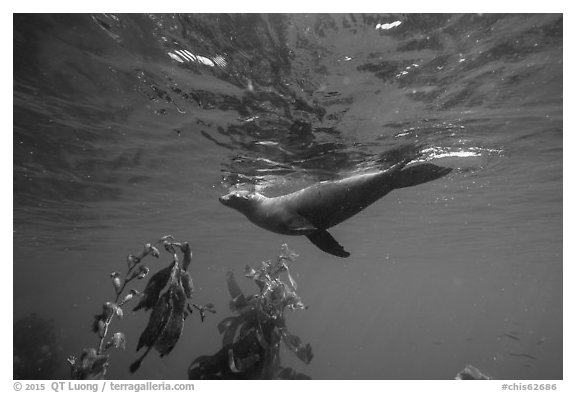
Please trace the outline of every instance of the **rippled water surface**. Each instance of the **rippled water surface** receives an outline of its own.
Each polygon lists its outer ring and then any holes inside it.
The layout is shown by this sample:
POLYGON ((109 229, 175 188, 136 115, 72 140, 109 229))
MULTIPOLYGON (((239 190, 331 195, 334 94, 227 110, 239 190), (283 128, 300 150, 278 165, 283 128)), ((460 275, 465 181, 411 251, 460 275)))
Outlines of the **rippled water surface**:
MULTIPOLYGON (((136 375, 128 372, 146 315, 131 312, 113 326, 128 335, 128 349, 111 354, 108 378, 183 379, 193 358, 217 352, 222 342, 215 325, 230 314, 224 273, 233 268, 246 294, 257 289, 243 274, 244 266, 277 256, 282 242, 301 255, 290 268, 307 309, 288 313, 289 329, 312 346, 314 357, 308 366, 284 349, 281 363, 317 379, 451 379, 469 363, 496 379, 562 379, 562 80, 563 18, 559 15, 16 15, 14 19, 14 321, 34 317, 49 333, 31 339, 52 364, 49 377, 68 377, 66 357, 98 343, 89 326, 104 301, 114 296, 108 273, 125 268, 125 256, 168 233, 191 243, 194 253, 192 268, 198 303, 214 302, 217 312, 202 323, 192 315, 174 352, 161 359, 152 351, 136 375), (413 142, 423 146, 426 160, 455 169, 446 178, 395 191, 330 232, 353 255, 345 260, 321 252, 305 238, 276 235, 252 225, 242 215, 219 204, 218 197, 234 187, 253 189, 272 197, 316 183, 374 169, 388 151, 413 142)), ((23 357, 15 357, 15 366, 22 367, 23 357)), ((154 272, 165 262, 151 262, 154 272)))

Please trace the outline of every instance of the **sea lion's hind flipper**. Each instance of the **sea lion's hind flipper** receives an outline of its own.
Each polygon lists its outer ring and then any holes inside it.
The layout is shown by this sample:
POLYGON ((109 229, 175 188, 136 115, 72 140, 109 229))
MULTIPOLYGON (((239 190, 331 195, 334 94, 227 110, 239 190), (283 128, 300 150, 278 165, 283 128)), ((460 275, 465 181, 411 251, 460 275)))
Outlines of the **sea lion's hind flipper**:
POLYGON ((344 249, 326 230, 307 235, 308 239, 315 245, 322 250, 330 254, 340 257, 345 258, 351 254, 344 249))
POLYGON ((417 164, 403 169, 394 174, 392 184, 394 188, 401 188, 413 186, 428 182, 443 177, 452 171, 452 168, 442 167, 429 163, 424 163, 420 164, 417 164))
POLYGON ((389 167, 391 163, 399 163, 404 162, 406 164, 411 161, 415 160, 422 156, 423 145, 418 144, 414 143, 407 143, 387 151, 381 154, 377 162, 383 166, 383 170, 389 167))

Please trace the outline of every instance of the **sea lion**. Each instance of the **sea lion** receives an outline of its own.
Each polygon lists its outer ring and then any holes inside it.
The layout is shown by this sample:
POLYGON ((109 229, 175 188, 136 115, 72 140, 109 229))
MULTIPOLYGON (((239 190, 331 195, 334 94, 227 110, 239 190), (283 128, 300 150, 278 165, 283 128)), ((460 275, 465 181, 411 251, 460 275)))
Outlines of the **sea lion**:
POLYGON ((244 191, 235 191, 219 198, 221 203, 239 211, 255 224, 272 232, 287 235, 303 235, 323 251, 339 257, 346 257, 350 255, 326 230, 350 218, 393 190, 416 185, 437 179, 449 173, 452 169, 428 163, 422 163, 405 167, 413 159, 406 159, 387 169, 372 173, 354 175, 340 180, 322 182, 283 196, 269 198, 257 192, 244 191))

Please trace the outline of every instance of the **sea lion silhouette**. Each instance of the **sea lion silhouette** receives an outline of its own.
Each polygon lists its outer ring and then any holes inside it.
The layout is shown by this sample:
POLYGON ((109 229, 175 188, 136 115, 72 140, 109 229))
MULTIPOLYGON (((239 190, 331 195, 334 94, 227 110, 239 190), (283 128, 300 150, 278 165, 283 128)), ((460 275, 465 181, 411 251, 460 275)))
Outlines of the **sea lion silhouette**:
POLYGON ((272 232, 287 235, 304 235, 321 250, 339 257, 346 257, 350 255, 326 230, 353 216, 395 189, 413 186, 435 180, 449 173, 452 169, 428 163, 420 163, 405 167, 414 157, 401 161, 385 170, 372 173, 360 174, 334 181, 324 181, 295 192, 277 197, 269 198, 257 192, 245 191, 234 191, 219 198, 221 203, 239 211, 255 224, 272 232))

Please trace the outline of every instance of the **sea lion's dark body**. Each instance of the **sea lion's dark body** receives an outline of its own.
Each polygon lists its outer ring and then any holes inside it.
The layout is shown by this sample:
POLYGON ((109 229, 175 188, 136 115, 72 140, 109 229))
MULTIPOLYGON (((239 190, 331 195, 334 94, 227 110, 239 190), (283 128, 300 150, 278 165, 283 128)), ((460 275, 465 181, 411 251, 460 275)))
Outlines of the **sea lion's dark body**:
POLYGON ((255 224, 273 232, 288 235, 305 235, 316 245, 323 250, 337 256, 345 257, 349 255, 326 230, 344 221, 358 213, 394 189, 416 185, 439 178, 452 170, 427 163, 404 168, 410 160, 405 160, 385 170, 373 173, 357 175, 335 181, 325 181, 284 196, 269 198, 257 193, 250 193, 246 191, 234 192, 220 198, 222 203, 238 210, 244 214, 255 224))
POLYGON ((359 175, 336 181, 322 182, 299 191, 273 199, 275 205, 281 206, 292 212, 296 212, 307 219, 315 227, 323 231, 345 221, 393 190, 387 183, 390 174, 383 172, 373 174, 359 175))

